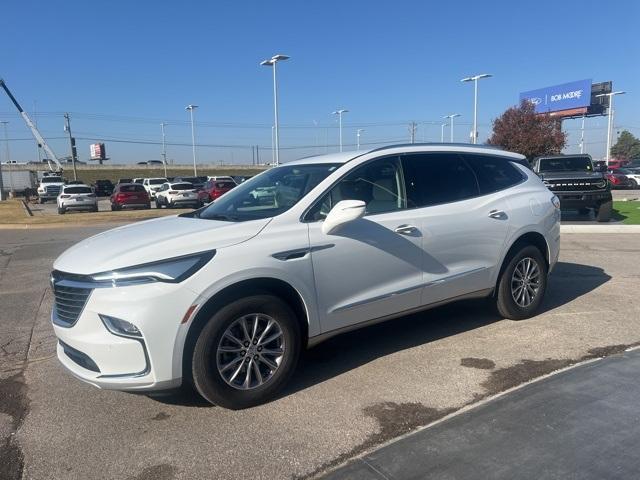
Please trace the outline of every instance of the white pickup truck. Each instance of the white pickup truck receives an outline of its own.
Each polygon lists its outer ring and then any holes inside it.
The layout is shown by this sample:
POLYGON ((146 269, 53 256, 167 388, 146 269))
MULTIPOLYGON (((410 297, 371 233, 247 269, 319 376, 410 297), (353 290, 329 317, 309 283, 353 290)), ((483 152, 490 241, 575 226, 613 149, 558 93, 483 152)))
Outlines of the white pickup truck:
POLYGON ((64 179, 60 176, 49 175, 43 177, 40 181, 37 191, 38 193, 39 203, 44 203, 48 200, 56 200, 62 188, 65 184, 64 179))

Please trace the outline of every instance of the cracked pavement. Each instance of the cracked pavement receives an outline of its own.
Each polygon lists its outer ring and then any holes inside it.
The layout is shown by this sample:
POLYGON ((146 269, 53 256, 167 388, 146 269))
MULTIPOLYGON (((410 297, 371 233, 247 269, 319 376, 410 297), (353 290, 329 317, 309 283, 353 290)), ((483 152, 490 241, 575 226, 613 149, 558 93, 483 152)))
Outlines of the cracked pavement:
POLYGON ((306 353, 289 389, 277 400, 256 408, 235 412, 208 406, 194 395, 178 394, 153 397, 99 390, 75 380, 61 368, 55 357, 55 339, 48 320, 52 300, 47 283, 52 261, 69 245, 99 230, 90 228, 0 230, 0 478, 64 479, 105 478, 157 479, 208 478, 295 478, 315 476, 367 450, 479 400, 585 358, 608 355, 640 341, 640 273, 636 262, 640 255, 640 235, 563 234, 561 259, 551 278, 542 312, 534 318, 519 322, 500 319, 485 308, 483 302, 464 302, 406 317, 331 339, 306 353))

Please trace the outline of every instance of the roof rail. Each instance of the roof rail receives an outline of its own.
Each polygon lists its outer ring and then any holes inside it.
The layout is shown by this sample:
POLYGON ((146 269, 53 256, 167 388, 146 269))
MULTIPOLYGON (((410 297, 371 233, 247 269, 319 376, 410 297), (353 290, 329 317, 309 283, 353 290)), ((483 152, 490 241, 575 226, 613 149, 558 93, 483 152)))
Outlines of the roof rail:
POLYGON ((424 142, 422 143, 416 143, 394 144, 388 145, 371 150, 366 153, 370 153, 384 150, 394 148, 410 147, 431 146, 459 147, 484 149, 488 148, 498 150, 504 150, 502 147, 493 145, 483 144, 480 145, 476 144, 463 143, 455 142, 424 142))

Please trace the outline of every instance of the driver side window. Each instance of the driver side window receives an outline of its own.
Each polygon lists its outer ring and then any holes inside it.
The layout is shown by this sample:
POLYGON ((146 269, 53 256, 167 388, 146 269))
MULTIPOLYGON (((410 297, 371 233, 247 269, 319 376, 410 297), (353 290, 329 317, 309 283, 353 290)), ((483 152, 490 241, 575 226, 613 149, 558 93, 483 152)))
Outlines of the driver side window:
POLYGON ((328 192, 322 198, 312 209, 307 217, 311 221, 323 220, 338 202, 344 200, 360 200, 366 203, 366 215, 372 215, 405 209, 407 205, 399 159, 395 157, 387 157, 372 161, 357 168, 344 177, 328 192))

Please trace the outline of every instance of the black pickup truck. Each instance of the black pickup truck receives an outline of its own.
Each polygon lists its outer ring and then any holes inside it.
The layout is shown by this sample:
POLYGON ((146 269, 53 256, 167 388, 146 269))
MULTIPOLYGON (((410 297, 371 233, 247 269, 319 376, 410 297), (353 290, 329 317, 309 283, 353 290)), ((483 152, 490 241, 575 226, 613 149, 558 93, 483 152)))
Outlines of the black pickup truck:
POLYGON ((545 184, 560 200, 561 208, 570 209, 576 209, 582 214, 588 214, 590 209, 594 209, 597 222, 606 222, 610 220, 612 209, 612 197, 609 183, 602 173, 595 171, 591 157, 585 154, 577 154, 575 155, 560 155, 536 157, 531 165, 534 172, 542 179, 545 184))

